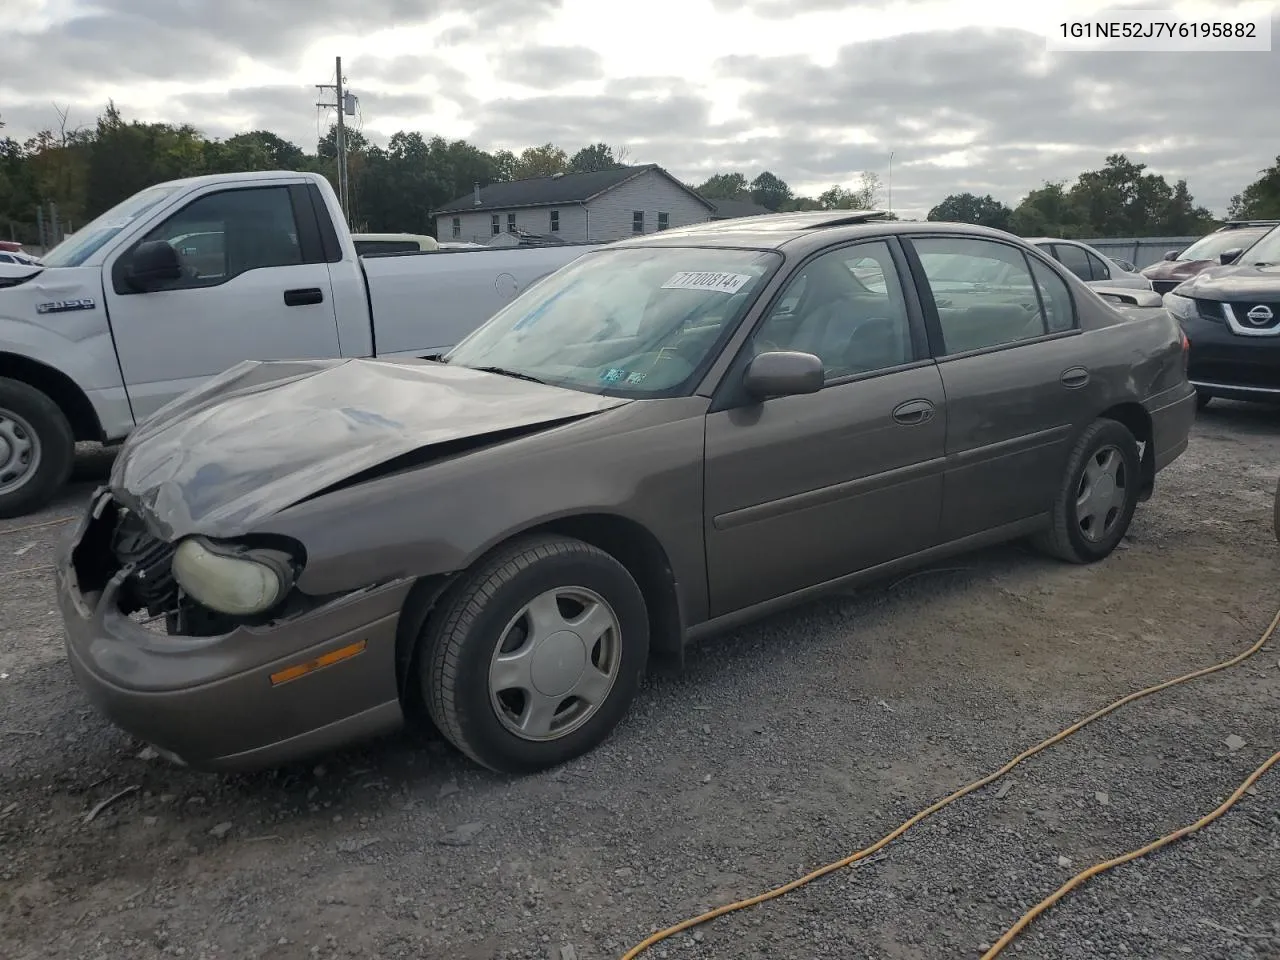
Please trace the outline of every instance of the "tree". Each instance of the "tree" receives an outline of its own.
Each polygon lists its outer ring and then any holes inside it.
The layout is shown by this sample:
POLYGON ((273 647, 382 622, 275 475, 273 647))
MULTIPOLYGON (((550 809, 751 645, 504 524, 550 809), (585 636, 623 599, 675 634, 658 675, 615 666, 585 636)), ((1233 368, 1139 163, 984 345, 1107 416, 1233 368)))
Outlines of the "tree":
POLYGON ((1008 231, 1013 210, 996 200, 989 194, 979 197, 972 193, 966 192, 947 196, 927 213, 927 220, 975 224, 1008 231))
POLYGON ((1147 233, 1177 235, 1198 232, 1212 220, 1209 211, 1195 204, 1183 180, 1172 188, 1162 176, 1148 173, 1145 164, 1133 163, 1123 154, 1107 155, 1102 169, 1081 173, 1069 192, 1087 234, 1097 237, 1139 236, 1147 233))
POLYGON ((694 188, 695 192, 707 199, 714 200, 746 199, 749 195, 750 189, 747 179, 741 172, 715 174, 702 184, 694 188))
POLYGON ((605 143, 600 142, 595 144, 584 147, 576 152, 569 161, 570 171, 576 173, 589 173, 607 171, 620 168, 624 165, 616 159, 612 147, 605 143))
POLYGON ((526 148, 520 155, 512 172, 512 178, 517 180, 552 176, 556 173, 569 173, 569 160, 566 151, 550 143, 540 146, 526 148))
POLYGON ((821 209, 873 210, 879 205, 881 186, 880 178, 876 173, 868 171, 861 174, 859 187, 855 188, 846 188, 835 184, 818 196, 817 201, 821 209))
POLYGON ((774 211, 781 210, 793 197, 791 189, 784 181, 769 171, 763 171, 750 183, 750 192, 751 198, 755 203, 774 211))
POLYGON ((1260 171, 1260 177, 1231 199, 1227 215, 1233 219, 1280 219, 1280 156, 1276 156, 1276 165, 1260 171))

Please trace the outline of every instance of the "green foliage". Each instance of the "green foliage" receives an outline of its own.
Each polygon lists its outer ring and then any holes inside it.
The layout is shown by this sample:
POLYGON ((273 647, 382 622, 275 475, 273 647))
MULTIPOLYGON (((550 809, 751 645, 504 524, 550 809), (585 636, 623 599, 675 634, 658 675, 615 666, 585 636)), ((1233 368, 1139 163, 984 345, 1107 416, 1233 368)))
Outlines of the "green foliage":
POLYGON ((1277 156, 1275 165, 1260 172, 1259 178, 1244 189, 1242 193, 1232 197, 1227 216, 1233 219, 1280 219, 1280 156, 1277 156))
MULTIPOLYGON (((336 130, 330 127, 311 154, 267 130, 253 130, 222 140, 206 138, 192 126, 126 120, 110 102, 92 128, 68 129, 64 110, 57 113, 58 126, 22 142, 0 136, 0 235, 35 241, 35 210, 42 202, 56 202, 60 218, 78 226, 138 190, 164 180, 203 174, 258 170, 304 170, 322 173, 337 184, 336 130)), ((480 186, 507 180, 614 169, 626 164, 626 153, 603 142, 586 145, 571 155, 554 143, 489 153, 467 142, 412 132, 397 132, 384 147, 370 143, 358 130, 346 131, 353 223, 361 230, 434 233, 433 211, 480 186)), ((1196 204, 1184 180, 1172 184, 1121 154, 1112 154, 1100 169, 1084 172, 1073 182, 1048 183, 1031 191, 1012 209, 989 195, 950 194, 929 212, 928 219, 978 223, 1022 234, 1086 237, 1199 234, 1216 225, 1210 211, 1196 204)), ((773 211, 864 209, 881 207, 883 190, 877 174, 865 172, 856 186, 834 185, 816 197, 797 196, 782 178, 767 170, 750 179, 738 170, 714 174, 693 189, 710 200, 751 200, 773 211)), ((1280 159, 1232 199, 1229 215, 1238 218, 1280 218, 1280 159)))

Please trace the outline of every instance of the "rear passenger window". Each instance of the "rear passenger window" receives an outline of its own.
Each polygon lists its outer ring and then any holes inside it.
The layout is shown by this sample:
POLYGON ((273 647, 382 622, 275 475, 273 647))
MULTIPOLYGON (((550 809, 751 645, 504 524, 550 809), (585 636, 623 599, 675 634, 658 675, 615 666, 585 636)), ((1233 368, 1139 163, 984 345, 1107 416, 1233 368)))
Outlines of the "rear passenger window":
POLYGON ((1087 251, 1083 251, 1090 265, 1093 279, 1095 280, 1106 280, 1110 279, 1110 271, 1104 262, 1098 257, 1087 251))
POLYGON ((1026 258, 1017 247, 982 239, 957 237, 953 238, 920 238, 912 241, 924 270, 936 308, 944 344, 944 353, 948 355, 989 348, 1046 335, 1047 325, 1026 258))
POLYGON ((1057 258, 1065 267, 1082 280, 1087 282, 1093 279, 1091 267, 1086 252, 1081 248, 1066 244, 1056 244, 1055 249, 1057 258))
POLYGON ((1074 329, 1076 325, 1073 301, 1065 281, 1049 267, 1034 258, 1028 258, 1032 266, 1032 271, 1040 293, 1046 314, 1046 326, 1049 333, 1056 333, 1074 329))

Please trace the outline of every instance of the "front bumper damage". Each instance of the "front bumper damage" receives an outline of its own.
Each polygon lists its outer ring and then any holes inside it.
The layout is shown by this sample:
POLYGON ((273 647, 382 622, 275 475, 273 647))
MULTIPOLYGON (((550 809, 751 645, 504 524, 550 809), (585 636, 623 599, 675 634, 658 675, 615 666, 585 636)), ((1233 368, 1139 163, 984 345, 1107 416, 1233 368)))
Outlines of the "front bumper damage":
POLYGON ((193 768, 217 771, 242 771, 275 765, 398 728, 404 721, 396 680, 396 626, 413 581, 400 580, 363 589, 260 625, 241 625, 211 636, 170 635, 163 626, 121 609, 134 564, 121 564, 108 547, 119 507, 109 491, 100 490, 79 523, 60 545, 56 562, 57 598, 66 629, 66 648, 71 671, 93 705, 120 728, 193 768), (329 653, 359 650, 336 663, 316 668, 329 653))

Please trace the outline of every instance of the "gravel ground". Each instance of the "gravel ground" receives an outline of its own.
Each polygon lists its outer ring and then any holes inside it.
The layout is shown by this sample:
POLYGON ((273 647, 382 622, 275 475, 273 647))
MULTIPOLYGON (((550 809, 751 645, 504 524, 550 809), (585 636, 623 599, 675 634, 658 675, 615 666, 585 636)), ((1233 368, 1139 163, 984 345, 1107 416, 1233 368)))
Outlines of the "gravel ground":
MULTIPOLYGON (((820 602, 694 649, 684 673, 652 675, 629 717, 603 748, 557 772, 516 780, 479 771, 436 741, 403 734, 307 765, 249 777, 220 778, 174 769, 96 717, 70 682, 47 567, 60 527, 14 528, 76 512, 109 455, 85 453, 81 484, 43 515, 0 524, 0 954, 19 960, 38 958, 593 958, 616 957, 648 933, 697 911, 767 889, 872 842, 917 810, 1083 715, 1133 689, 1226 658, 1253 643, 1280 603, 1270 501, 1280 469, 1280 413, 1219 402, 1201 415, 1190 450, 1167 472, 1118 553, 1093 568, 1066 567, 1011 546, 959 558, 936 571, 820 602), (133 787, 86 824, 89 810, 133 787)), ((1129 706, 920 825, 876 858, 772 902, 680 935, 650 950, 653 957, 839 957, 902 960, 975 957, 1022 913, 1083 866, 1145 843, 1208 812, 1280 745, 1280 640, 1238 668, 1129 706)), ((1012 957, 1280 958, 1280 768, 1222 819, 1194 838, 1092 881, 1031 927, 1007 952, 1012 957)))

